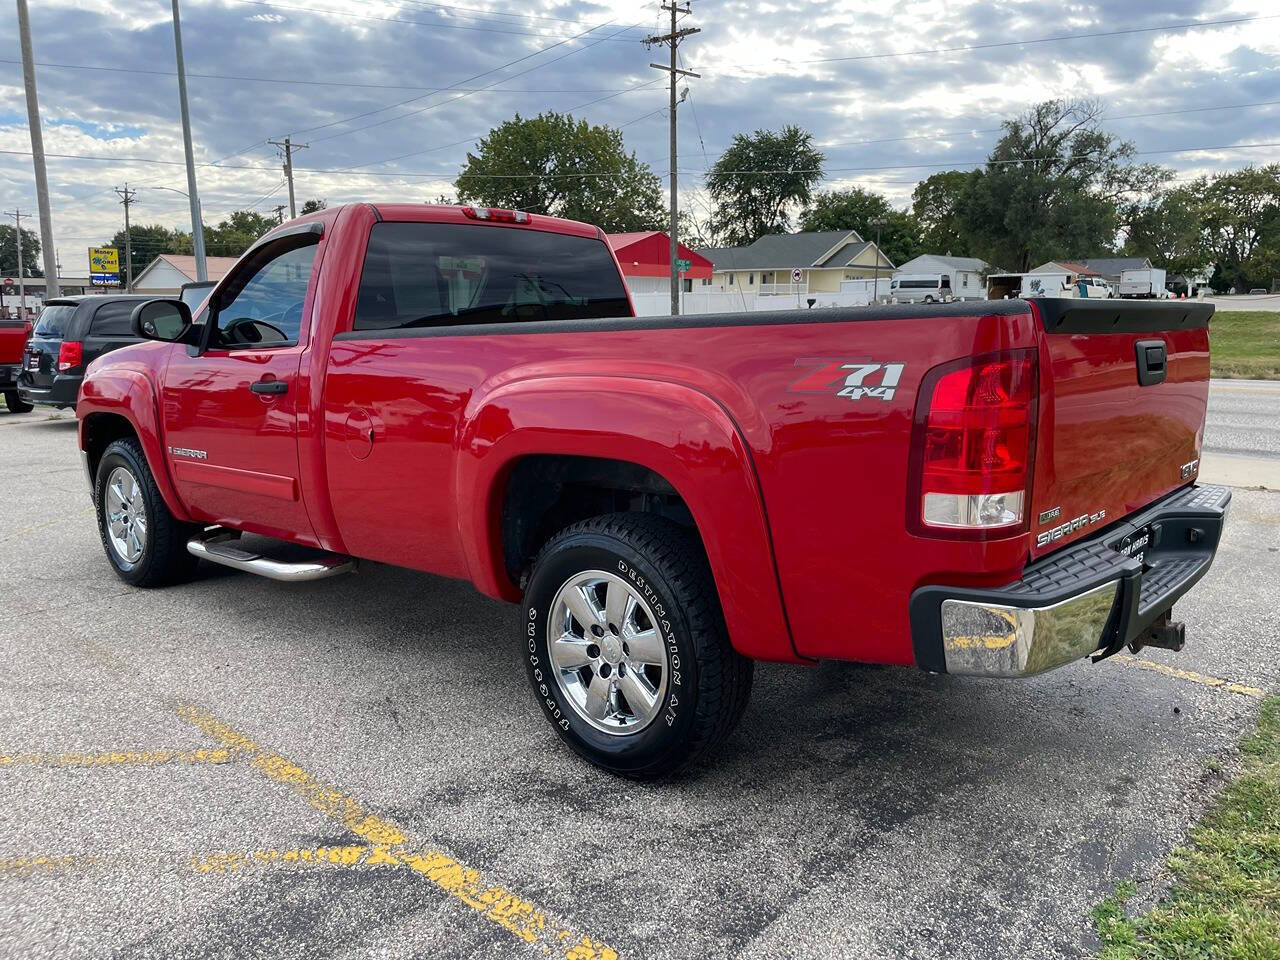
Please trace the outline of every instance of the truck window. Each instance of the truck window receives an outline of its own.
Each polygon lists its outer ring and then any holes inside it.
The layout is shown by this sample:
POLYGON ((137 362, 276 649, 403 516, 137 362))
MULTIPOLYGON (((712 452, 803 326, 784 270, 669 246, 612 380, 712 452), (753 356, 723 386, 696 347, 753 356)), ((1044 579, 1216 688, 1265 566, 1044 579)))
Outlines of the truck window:
POLYGON ((629 316, 631 312, 619 273, 604 241, 527 229, 427 223, 381 223, 373 225, 364 263, 353 328, 361 330, 629 316))
POLYGON ((137 301, 117 301, 101 305, 94 313, 89 333, 94 336, 111 337, 132 337, 131 322, 132 309, 137 305, 137 301))
POLYGON ((235 276, 228 288, 232 299, 219 302, 216 317, 217 329, 210 334, 212 345, 224 349, 279 346, 297 343, 300 334, 303 308, 317 246, 312 240, 270 258, 255 269, 251 265, 246 268, 254 272, 246 282, 235 276))

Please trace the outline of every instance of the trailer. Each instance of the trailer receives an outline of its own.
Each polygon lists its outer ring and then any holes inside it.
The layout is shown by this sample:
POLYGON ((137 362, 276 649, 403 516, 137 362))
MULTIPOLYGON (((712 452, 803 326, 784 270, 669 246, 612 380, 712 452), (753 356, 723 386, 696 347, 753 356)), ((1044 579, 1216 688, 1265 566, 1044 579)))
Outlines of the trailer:
POLYGON ((1119 296, 1126 298, 1164 298, 1168 295, 1166 291, 1166 272, 1163 268, 1153 268, 1123 270, 1119 285, 1119 296))

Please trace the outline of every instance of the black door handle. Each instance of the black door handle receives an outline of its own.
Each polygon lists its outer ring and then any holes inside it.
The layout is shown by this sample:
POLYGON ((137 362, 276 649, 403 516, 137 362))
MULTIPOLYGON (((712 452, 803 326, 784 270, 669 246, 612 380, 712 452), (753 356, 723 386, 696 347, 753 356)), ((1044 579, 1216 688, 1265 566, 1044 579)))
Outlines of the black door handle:
POLYGON ((1164 340, 1142 340, 1135 343, 1135 348, 1139 385, 1146 386, 1164 382, 1167 375, 1167 348, 1164 340))
POLYGON ((265 394, 274 395, 283 394, 288 391, 288 382, 277 380, 268 380, 264 379, 251 383, 249 389, 256 394, 265 394))

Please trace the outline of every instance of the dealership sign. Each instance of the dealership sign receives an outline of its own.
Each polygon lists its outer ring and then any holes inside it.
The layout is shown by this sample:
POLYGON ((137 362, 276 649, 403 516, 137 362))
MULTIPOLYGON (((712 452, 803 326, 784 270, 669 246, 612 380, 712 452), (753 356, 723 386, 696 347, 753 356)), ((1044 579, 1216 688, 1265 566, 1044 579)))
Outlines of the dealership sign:
POLYGON ((90 279, 91 285, 98 286, 119 286, 119 257, 117 248, 103 247, 89 247, 90 279))

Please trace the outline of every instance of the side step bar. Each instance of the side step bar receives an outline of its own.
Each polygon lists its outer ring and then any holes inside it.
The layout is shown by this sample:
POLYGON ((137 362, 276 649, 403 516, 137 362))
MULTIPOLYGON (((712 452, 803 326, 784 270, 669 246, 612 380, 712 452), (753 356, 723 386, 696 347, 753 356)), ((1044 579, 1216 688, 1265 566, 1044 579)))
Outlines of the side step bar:
POLYGON ((318 580, 354 572, 358 568, 355 558, 315 550, 315 556, 303 561, 281 561, 233 545, 239 533, 223 530, 212 530, 190 539, 187 545, 188 552, 197 557, 245 572, 284 582, 301 582, 318 580))

